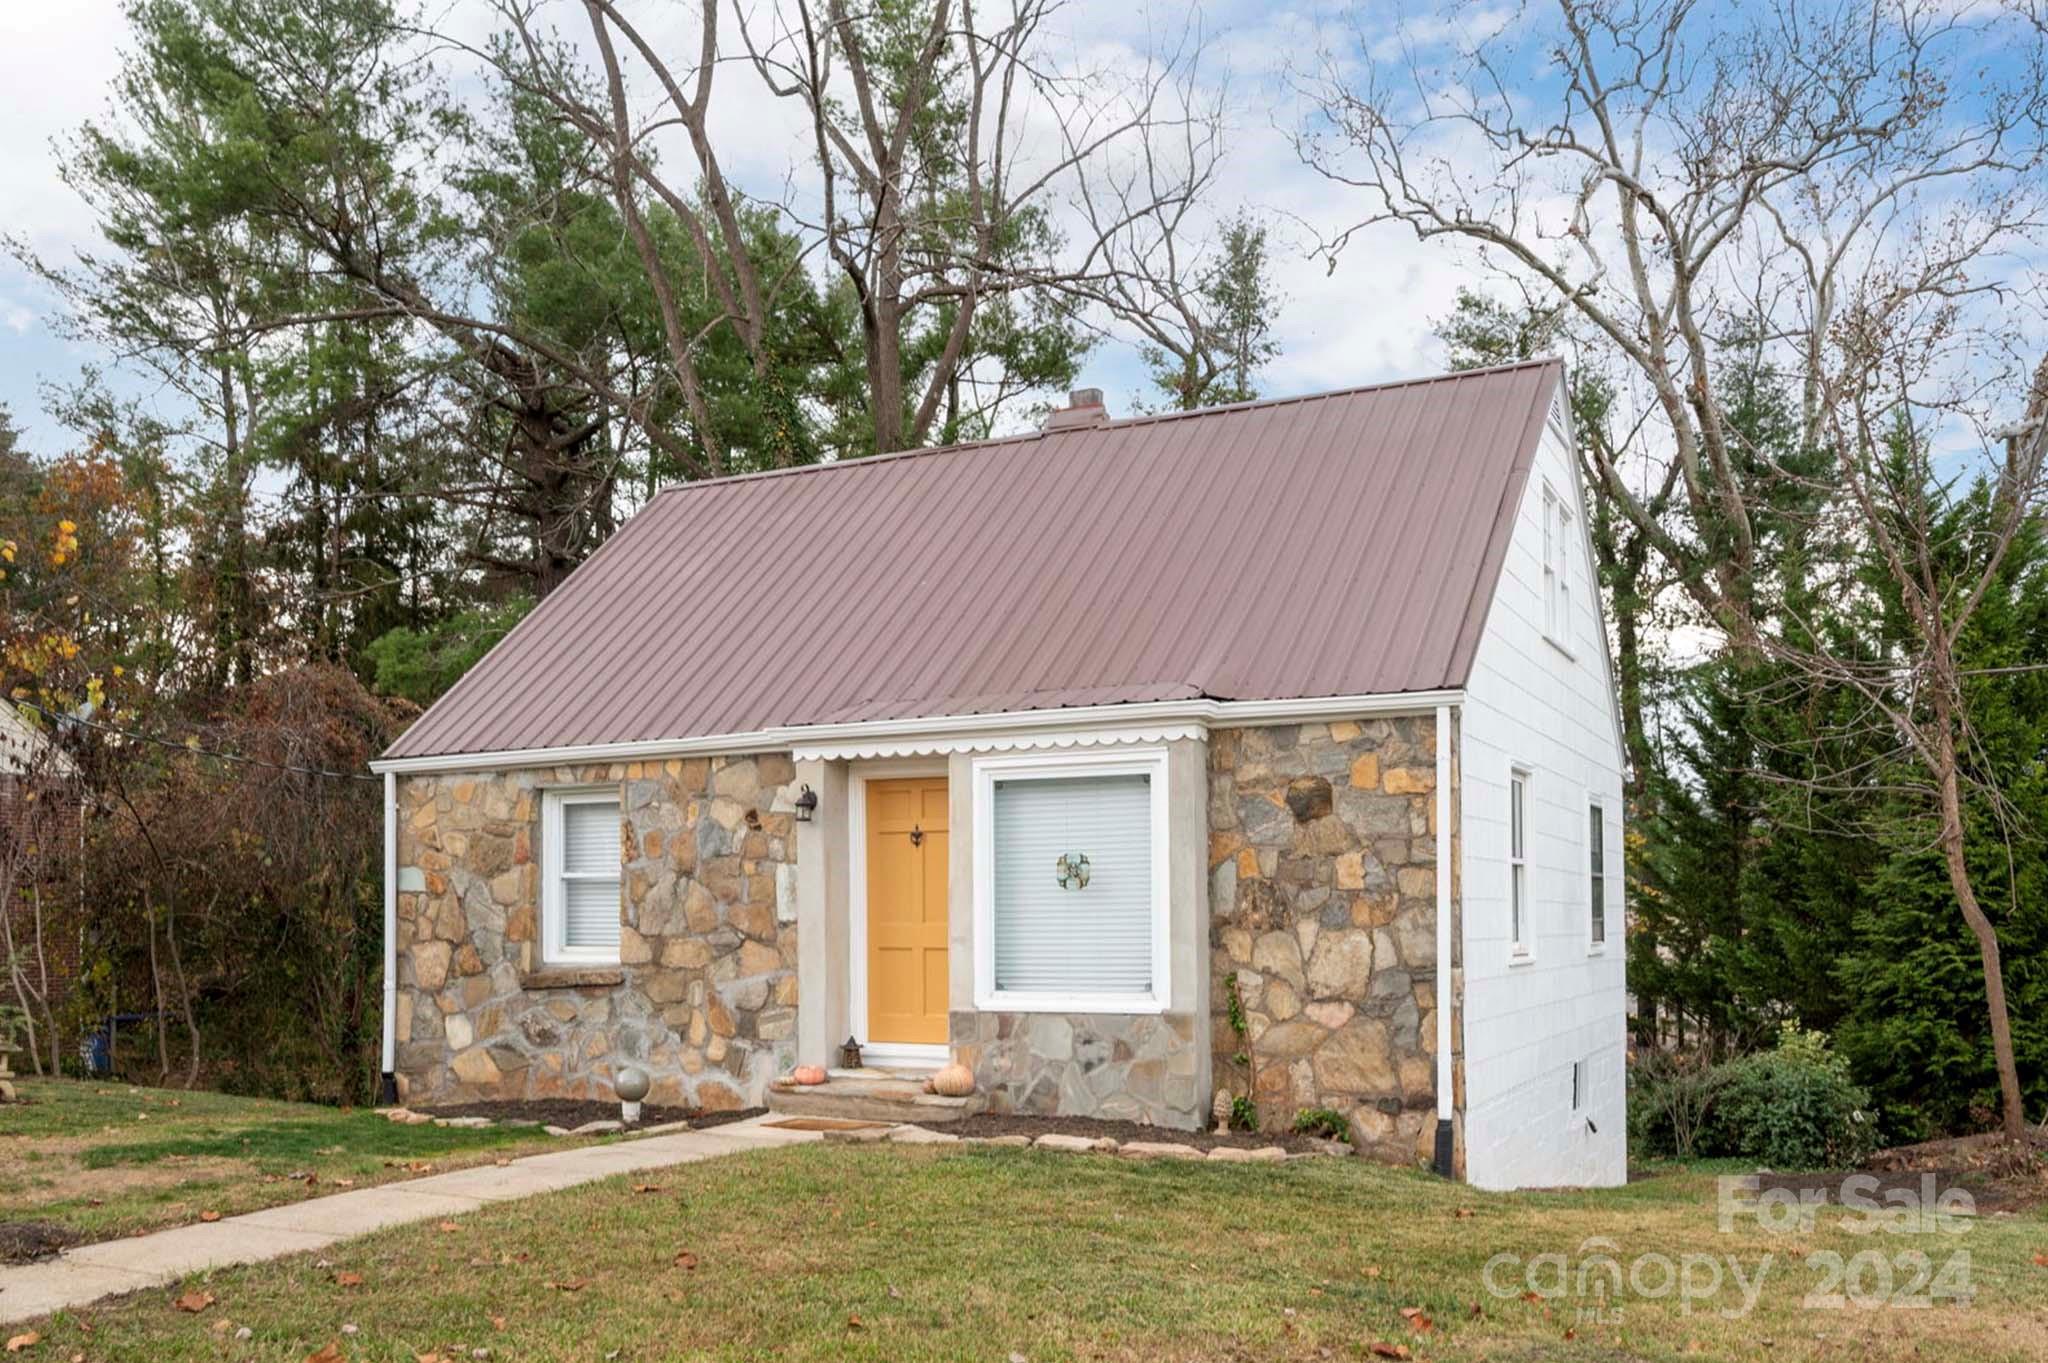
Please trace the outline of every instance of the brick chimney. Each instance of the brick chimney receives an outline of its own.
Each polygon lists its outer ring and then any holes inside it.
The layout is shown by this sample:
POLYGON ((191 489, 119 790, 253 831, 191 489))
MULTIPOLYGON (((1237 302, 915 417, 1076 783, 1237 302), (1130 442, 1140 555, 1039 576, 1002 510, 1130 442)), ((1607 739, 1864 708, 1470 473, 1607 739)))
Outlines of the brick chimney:
POLYGON ((1108 421, 1102 390, 1098 388, 1083 388, 1070 391, 1068 407, 1054 409, 1048 416, 1042 429, 1047 432, 1098 426, 1108 421))

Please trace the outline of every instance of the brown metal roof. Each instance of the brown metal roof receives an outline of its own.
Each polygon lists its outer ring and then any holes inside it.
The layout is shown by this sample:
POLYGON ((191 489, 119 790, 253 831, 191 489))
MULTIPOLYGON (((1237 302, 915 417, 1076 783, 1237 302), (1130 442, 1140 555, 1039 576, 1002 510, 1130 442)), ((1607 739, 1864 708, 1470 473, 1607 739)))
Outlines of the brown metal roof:
POLYGON ((1462 685, 1470 666, 1518 500, 1561 367, 1543 361, 1406 382, 1063 429, 994 441, 681 485, 656 496, 391 747, 390 758, 699 737, 787 726, 1193 698, 1270 699, 1415 691, 1462 685))

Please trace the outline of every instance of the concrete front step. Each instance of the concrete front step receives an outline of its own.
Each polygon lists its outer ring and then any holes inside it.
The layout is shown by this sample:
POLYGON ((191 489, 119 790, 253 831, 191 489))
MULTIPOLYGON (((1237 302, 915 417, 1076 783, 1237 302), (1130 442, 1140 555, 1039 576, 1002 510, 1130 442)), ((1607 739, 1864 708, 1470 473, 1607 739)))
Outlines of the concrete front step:
POLYGON ((981 1094, 955 1098, 925 1093, 920 1080, 889 1077, 833 1078, 823 1085, 810 1086, 770 1087, 766 1103, 777 1114, 926 1125, 951 1123, 981 1110, 985 1101, 981 1094))

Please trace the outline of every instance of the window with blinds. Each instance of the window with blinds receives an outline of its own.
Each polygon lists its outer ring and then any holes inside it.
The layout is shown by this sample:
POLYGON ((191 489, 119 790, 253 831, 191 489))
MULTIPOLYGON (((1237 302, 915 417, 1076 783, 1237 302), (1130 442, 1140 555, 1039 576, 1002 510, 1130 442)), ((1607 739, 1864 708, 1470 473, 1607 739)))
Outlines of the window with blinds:
POLYGON ((544 805, 545 944, 549 961, 615 963, 618 959, 621 913, 620 882, 620 804, 615 792, 551 792, 544 805))
POLYGON ((998 779, 993 782, 991 823, 993 984, 1003 994, 1080 996, 1150 1001, 1154 994, 1155 875, 1151 775, 1138 774, 998 779))

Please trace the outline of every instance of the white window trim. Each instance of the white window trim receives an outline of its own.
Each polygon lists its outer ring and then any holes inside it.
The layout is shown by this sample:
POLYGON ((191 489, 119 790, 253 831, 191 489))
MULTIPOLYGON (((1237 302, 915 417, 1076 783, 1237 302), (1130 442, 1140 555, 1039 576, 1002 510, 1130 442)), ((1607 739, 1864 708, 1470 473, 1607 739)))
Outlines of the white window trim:
POLYGON ((975 1006, 982 1011, 1124 1014, 1157 1014, 1168 1009, 1170 990, 1170 866, 1167 757, 1165 748, 1143 748, 1110 753, 1029 752, 976 759, 973 764, 973 909, 975 1006), (1152 884, 1152 991, 1146 995, 1003 991, 994 986, 994 787, 997 780, 1079 778, 1148 775, 1151 800, 1152 884))
MULTIPOLYGON (((618 949, 568 946, 564 941, 565 915, 562 891, 564 877, 562 839, 563 825, 562 810, 565 805, 608 803, 623 809, 622 790, 617 786, 547 788, 542 793, 542 960, 545 965, 583 966, 620 964, 618 949)), ((623 862, 611 877, 620 885, 623 914, 623 862)), ((604 877, 586 875, 582 878, 600 879, 604 877)))
POLYGON ((1582 868, 1586 876, 1587 894, 1585 927, 1588 955, 1604 955, 1612 930, 1613 917, 1609 882, 1612 878, 1608 853, 1608 825, 1605 812, 1608 802, 1601 796, 1589 795, 1586 804, 1588 818, 1582 827, 1582 868), (1600 936, 1594 937, 1594 887, 1591 838, 1592 816, 1598 814, 1602 831, 1601 839, 1599 880, 1600 936))
POLYGON ((1506 891, 1509 965, 1528 965, 1535 961, 1535 934, 1532 929, 1534 901, 1529 851, 1532 838, 1530 788, 1533 784, 1533 769, 1521 763, 1512 763, 1509 769, 1507 786, 1508 806, 1504 829, 1506 836, 1506 891), (1521 817, 1522 845, 1518 856, 1515 844, 1515 805, 1517 785, 1521 790, 1521 817))
POLYGON ((1544 612, 1544 633, 1547 640, 1568 658, 1577 657, 1572 644, 1571 536, 1574 521, 1571 505, 1545 480, 1541 496, 1544 612))

